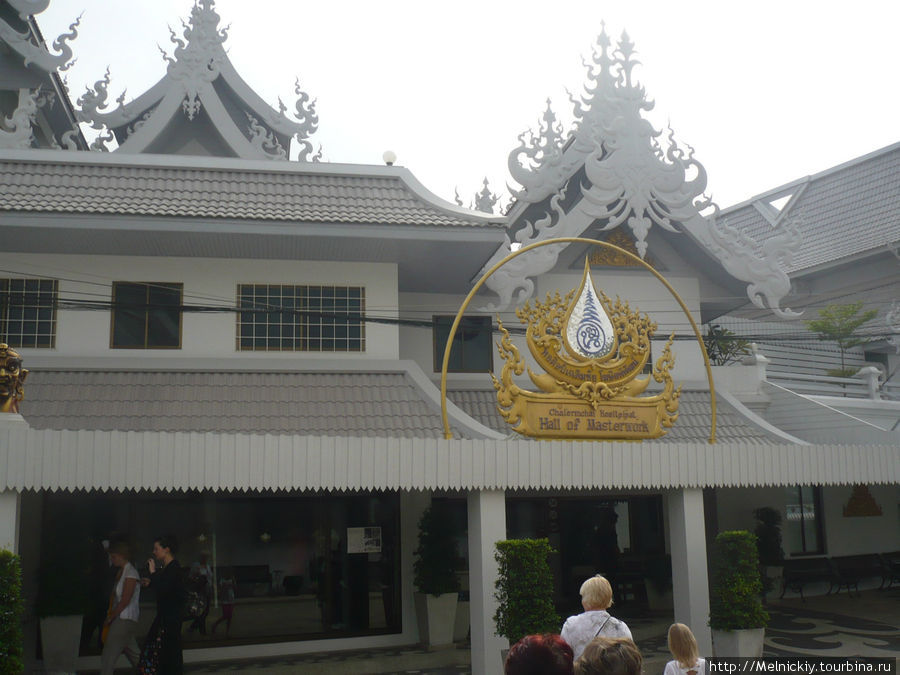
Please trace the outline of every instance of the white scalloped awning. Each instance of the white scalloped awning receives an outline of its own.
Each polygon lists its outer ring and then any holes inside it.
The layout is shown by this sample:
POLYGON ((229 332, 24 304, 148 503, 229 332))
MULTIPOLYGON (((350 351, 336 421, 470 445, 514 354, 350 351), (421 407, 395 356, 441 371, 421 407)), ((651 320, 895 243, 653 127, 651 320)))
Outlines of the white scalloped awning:
POLYGON ((884 446, 790 445, 760 447, 735 443, 714 445, 696 444, 541 442, 522 440, 443 440, 254 435, 238 434, 32 430, 24 424, 0 427, 0 490, 146 490, 155 491, 222 490, 230 491, 321 490, 327 491, 449 489, 656 489, 698 487, 739 487, 805 484, 900 484, 900 448, 884 446))

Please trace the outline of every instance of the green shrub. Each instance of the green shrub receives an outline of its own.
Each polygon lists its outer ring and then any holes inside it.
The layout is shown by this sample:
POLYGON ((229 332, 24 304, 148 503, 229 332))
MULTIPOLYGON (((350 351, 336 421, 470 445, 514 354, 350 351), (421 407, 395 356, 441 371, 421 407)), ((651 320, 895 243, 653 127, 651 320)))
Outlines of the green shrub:
POLYGON ((712 558, 712 577, 709 624, 712 629, 727 631, 743 629, 764 628, 768 623, 769 618, 762 606, 761 599, 762 587, 759 570, 759 560, 755 535, 747 531, 725 531, 718 535, 714 543, 712 558))
POLYGON ((547 539, 502 540, 496 543, 495 559, 498 564, 498 578, 495 585, 495 597, 499 604, 494 617, 497 634, 514 642, 529 634, 559 633, 562 620, 553 606, 553 577, 548 561, 550 554, 554 552, 547 539))
POLYGON ((454 521, 448 511, 437 504, 433 504, 424 511, 419 523, 418 546, 414 553, 416 557, 414 564, 414 585, 419 592, 435 595, 458 592, 460 585, 457 573, 460 567, 460 561, 456 537, 457 531, 454 521))
POLYGON ((21 586, 21 566, 19 557, 6 550, 0 550, 0 675, 12 675, 24 672, 22 623, 23 605, 21 586))

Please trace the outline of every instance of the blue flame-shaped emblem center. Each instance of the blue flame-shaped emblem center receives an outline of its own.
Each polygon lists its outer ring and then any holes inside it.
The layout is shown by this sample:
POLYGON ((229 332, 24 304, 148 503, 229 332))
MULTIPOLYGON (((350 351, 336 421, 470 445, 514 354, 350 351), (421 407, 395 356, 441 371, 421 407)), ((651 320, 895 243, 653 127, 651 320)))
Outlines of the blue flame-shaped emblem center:
POLYGON ((596 356, 605 354, 608 339, 594 301, 594 293, 588 290, 585 300, 583 315, 577 326, 576 338, 579 349, 587 356, 596 356))

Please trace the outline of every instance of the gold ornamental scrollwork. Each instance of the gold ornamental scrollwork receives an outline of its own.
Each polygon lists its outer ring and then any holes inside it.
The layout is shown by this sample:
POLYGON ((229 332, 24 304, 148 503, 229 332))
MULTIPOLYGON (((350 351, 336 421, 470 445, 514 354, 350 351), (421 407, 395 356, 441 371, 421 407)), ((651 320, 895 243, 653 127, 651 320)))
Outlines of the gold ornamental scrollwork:
POLYGON ((648 271, 664 286, 680 308, 692 331, 703 360, 709 386, 710 428, 708 442, 713 445, 716 441, 716 428, 717 410, 715 390, 710 361, 698 326, 686 304, 672 285, 651 265, 639 257, 610 243, 582 237, 555 237, 532 243, 510 252, 507 256, 488 269, 474 285, 462 303, 450 328, 444 352, 441 371, 440 389, 441 416, 445 440, 453 438, 449 422, 447 399, 447 377, 451 351, 459 324, 468 307, 488 279, 509 262, 540 247, 577 243, 612 249, 617 253, 626 256, 633 262, 648 271))
POLYGON ((639 377, 650 357, 651 339, 657 328, 656 323, 618 298, 614 301, 594 288, 587 261, 580 288, 565 294, 548 294, 545 302, 528 302, 515 313, 526 327, 526 342, 532 356, 545 372, 537 373, 528 368, 507 330, 498 319, 501 336, 498 349, 504 364, 499 378, 491 375, 498 398, 498 410, 513 430, 531 437, 638 440, 663 436, 677 419, 680 388, 675 386, 670 373, 675 361, 671 351, 674 334, 668 340, 650 375, 639 377), (526 371, 538 391, 529 391, 518 386, 512 378, 526 371), (652 378, 663 385, 662 392, 651 396, 642 396, 652 378))

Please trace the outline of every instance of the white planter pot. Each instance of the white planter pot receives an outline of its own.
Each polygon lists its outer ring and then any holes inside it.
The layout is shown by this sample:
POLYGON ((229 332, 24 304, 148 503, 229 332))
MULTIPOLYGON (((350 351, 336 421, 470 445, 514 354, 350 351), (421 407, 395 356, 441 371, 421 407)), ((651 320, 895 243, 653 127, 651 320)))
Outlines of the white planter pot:
POLYGON ((755 658, 762 657, 763 652, 765 628, 747 629, 727 631, 712 630, 713 650, 715 657, 748 657, 755 658))
POLYGON ((420 642, 428 646, 439 646, 452 644, 455 624, 458 593, 454 592, 436 596, 428 594, 416 593, 415 600, 420 642))
POLYGON ((41 641, 44 671, 49 674, 76 673, 76 661, 79 653, 82 621, 82 616, 55 616, 40 618, 41 641))

